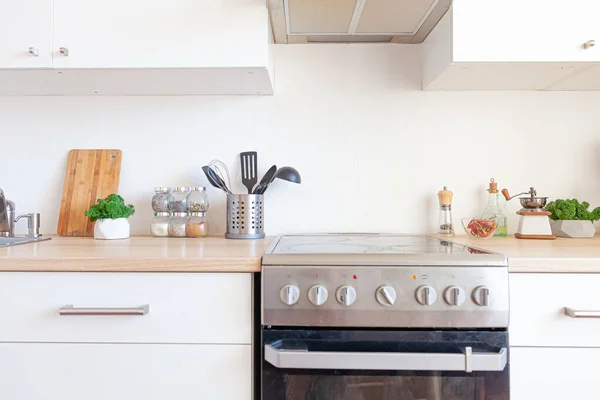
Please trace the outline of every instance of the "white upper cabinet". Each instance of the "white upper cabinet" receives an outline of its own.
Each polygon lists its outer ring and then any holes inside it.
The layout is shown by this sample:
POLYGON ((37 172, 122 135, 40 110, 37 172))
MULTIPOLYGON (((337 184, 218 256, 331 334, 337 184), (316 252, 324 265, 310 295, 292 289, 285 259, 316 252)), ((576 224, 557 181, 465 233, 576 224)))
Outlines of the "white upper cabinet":
POLYGON ((597 0, 571 0, 567 2, 542 0, 504 0, 500 2, 488 0, 454 0, 452 22, 453 26, 454 60, 458 62, 567 62, 593 61, 600 62, 600 35, 598 35, 600 4, 597 0), (598 47, 585 48, 584 43, 594 39, 598 40, 598 47))
POLYGON ((182 0, 85 0, 54 0, 54 68, 182 68, 265 67, 267 62, 268 18, 266 7, 238 5, 224 7, 222 1, 182 0))
POLYGON ((269 36, 270 32, 268 11, 264 0, 85 0, 28 0, 18 1, 0 0, 0 95, 84 95, 89 94, 130 95, 245 94, 273 94, 273 68, 269 36), (39 56, 28 53, 29 47, 34 47, 39 56), (44 73, 32 70, 43 67, 50 69, 44 73))
POLYGON ((0 0, 0 69, 25 68, 50 68, 52 64, 52 0, 0 0))
POLYGON ((542 0, 507 0, 499 3, 489 0, 454 0, 452 7, 424 42, 423 53, 423 90, 556 90, 555 85, 600 62, 600 25, 597 21, 600 10, 600 3, 595 0, 572 0, 567 3, 563 2, 542 0))

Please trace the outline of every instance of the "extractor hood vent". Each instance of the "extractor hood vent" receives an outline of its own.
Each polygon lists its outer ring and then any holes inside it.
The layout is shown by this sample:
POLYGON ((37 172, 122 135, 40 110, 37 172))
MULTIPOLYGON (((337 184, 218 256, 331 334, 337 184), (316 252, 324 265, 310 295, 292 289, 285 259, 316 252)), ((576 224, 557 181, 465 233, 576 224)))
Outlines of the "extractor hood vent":
POLYGON ((342 43, 355 42, 376 42, 419 43, 423 41, 452 4, 452 0, 267 0, 270 13, 275 43, 338 42, 342 43))
POLYGON ((389 35, 310 35, 305 38, 308 43, 387 43, 392 42, 393 36, 389 35))

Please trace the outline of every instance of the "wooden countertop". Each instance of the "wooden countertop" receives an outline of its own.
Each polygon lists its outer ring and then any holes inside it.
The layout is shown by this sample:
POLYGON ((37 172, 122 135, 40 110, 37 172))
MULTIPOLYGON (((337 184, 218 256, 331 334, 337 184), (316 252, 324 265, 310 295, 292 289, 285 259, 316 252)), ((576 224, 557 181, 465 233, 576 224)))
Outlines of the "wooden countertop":
MULTIPOLYGON (((259 272, 261 268, 261 257, 273 238, 269 237, 261 240, 229 240, 222 237, 210 237, 199 239, 157 238, 139 236, 124 240, 104 241, 91 238, 72 238, 54 237, 49 241, 0 249, 0 271, 63 271, 112 272, 259 272)), ((590 239, 557 239, 552 241, 520 240, 510 237, 503 238, 495 237, 485 240, 477 240, 462 236, 455 236, 452 241, 503 254, 509 258, 509 271, 515 273, 536 272, 559 273, 577 272, 584 273, 600 273, 600 236, 590 239)))
POLYGON ((600 235, 590 239, 576 239, 558 238, 554 240, 520 240, 513 237, 494 237, 483 240, 472 239, 465 236, 457 236, 451 239, 455 242, 503 254, 509 258, 509 271, 515 273, 539 272, 552 273, 572 273, 576 272, 585 273, 600 273, 600 235))
POLYGON ((229 240, 222 237, 192 238, 188 239, 171 238, 133 237, 123 240, 95 240, 91 238, 69 238, 52 236, 52 240, 0 249, 0 271, 62 271, 113 272, 258 272, 261 268, 261 258, 273 238, 267 238, 259 240, 229 240))

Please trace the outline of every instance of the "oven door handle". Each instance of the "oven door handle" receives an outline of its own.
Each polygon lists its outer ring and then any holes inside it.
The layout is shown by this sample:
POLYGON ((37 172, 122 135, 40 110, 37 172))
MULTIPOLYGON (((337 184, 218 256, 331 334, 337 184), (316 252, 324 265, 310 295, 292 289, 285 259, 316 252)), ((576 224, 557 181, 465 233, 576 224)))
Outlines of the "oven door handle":
POLYGON ((471 347, 466 347, 464 354, 450 353, 355 352, 333 352, 277 349, 271 345, 265 345, 264 352, 264 359, 277 368, 286 369, 321 369, 354 370, 378 370, 383 371, 387 370, 430 371, 462 371, 466 372, 483 371, 503 371, 507 363, 507 349, 503 348, 498 352, 473 353, 471 347))

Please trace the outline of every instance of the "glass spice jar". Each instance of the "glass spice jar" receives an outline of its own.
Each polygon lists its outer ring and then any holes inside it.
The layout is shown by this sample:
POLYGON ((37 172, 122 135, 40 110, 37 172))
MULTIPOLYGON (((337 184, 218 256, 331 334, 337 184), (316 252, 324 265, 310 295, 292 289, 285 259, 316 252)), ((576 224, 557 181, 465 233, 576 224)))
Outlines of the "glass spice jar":
POLYGON ((187 208, 188 212, 205 212, 208 210, 209 206, 208 198, 205 187, 197 186, 191 188, 192 190, 189 194, 187 198, 187 208))
POLYGON ((152 236, 157 237, 165 237, 169 236, 169 230, 170 212, 156 212, 152 221, 151 226, 151 232, 152 236))
POLYGON ((175 187, 172 192, 169 198, 169 211, 174 212, 187 212, 187 197, 189 193, 190 189, 187 187, 175 187))
POLYGON ((173 212, 171 217, 169 221, 168 235, 171 237, 186 237, 186 230, 188 215, 186 212, 173 212))
POLYGON ((208 223, 206 220, 206 214, 203 212, 192 212, 188 214, 191 215, 190 216, 187 222, 186 231, 188 237, 202 237, 207 236, 208 232, 208 223))
POLYGON ((169 212, 169 197, 171 193, 171 189, 168 187, 158 187, 154 189, 155 194, 152 198, 152 208, 154 212, 169 212))

